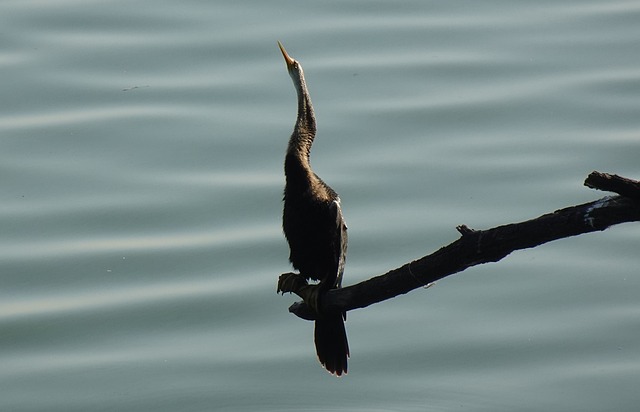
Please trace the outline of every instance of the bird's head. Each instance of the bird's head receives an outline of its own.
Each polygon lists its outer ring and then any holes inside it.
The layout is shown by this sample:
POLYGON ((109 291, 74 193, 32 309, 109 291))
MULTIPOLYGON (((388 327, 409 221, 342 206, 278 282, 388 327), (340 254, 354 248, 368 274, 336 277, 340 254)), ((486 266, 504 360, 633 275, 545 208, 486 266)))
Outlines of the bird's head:
POLYGON ((304 76, 304 72, 300 63, 294 59, 290 57, 280 42, 278 42, 279 47, 284 57, 289 74, 293 82, 298 98, 298 117, 294 132, 294 135, 300 135, 304 132, 308 135, 310 134, 315 135, 316 125, 314 112, 304 76))
POLYGON ((282 44, 278 41, 279 47, 285 60, 288 71, 293 81, 297 88, 301 86, 304 82, 304 73, 301 64, 290 56, 286 51, 282 44))

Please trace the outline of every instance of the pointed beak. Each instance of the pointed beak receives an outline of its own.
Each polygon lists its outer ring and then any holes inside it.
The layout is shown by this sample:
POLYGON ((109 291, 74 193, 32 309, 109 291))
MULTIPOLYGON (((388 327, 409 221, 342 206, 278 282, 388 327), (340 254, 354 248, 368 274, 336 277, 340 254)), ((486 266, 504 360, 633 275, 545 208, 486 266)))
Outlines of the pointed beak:
POLYGON ((282 44, 278 41, 278 45, 282 53, 286 63, 288 70, 291 70, 293 66, 294 62, 294 59, 290 57, 284 48, 282 44))

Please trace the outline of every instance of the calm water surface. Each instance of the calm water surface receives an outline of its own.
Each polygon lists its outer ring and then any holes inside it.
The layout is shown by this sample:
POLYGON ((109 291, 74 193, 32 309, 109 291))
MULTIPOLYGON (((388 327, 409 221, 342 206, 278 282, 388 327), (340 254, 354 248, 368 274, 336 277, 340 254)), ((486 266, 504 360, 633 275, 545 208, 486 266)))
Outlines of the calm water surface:
POLYGON ((0 3, 3 46, 0 50, 0 182, 0 410, 5 411, 284 411, 569 411, 636 410, 640 380, 640 280, 638 272, 638 225, 630 224, 513 254, 498 264, 477 267, 425 289, 350 314, 347 325, 352 351, 349 376, 336 380, 316 364, 311 325, 286 313, 293 297, 275 294, 276 276, 289 270, 286 244, 280 230, 283 152, 296 115, 295 95, 275 40, 304 64, 318 119, 319 133, 312 158, 315 170, 340 193, 351 236, 345 283, 352 284, 429 253, 457 238, 455 226, 463 223, 479 229, 517 221, 603 196, 581 185, 592 169, 640 178, 640 6, 636 1, 513 1, 301 2, 7 0, 0 3))

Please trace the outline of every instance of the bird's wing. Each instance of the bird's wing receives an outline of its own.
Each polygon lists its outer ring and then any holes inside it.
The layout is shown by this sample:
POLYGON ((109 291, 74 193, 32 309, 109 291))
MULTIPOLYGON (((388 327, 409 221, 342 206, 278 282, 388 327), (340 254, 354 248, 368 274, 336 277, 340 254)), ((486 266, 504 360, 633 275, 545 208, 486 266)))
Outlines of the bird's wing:
POLYGON ((336 265, 336 270, 337 274, 335 287, 341 287, 346 257, 348 238, 347 231, 347 227, 344 221, 341 209, 339 197, 338 199, 332 202, 330 211, 335 222, 336 240, 334 246, 334 254, 336 265))

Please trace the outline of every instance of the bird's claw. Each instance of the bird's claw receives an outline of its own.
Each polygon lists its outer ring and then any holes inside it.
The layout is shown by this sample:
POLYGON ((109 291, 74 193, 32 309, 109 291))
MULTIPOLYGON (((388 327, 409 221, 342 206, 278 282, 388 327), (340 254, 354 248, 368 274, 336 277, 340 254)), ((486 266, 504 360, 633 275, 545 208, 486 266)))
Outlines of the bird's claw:
POLYGON ((295 293, 308 284, 307 280, 299 274, 293 273, 285 273, 280 276, 278 280, 277 289, 277 293, 295 293))
POLYGON ((278 280, 277 291, 279 293, 294 293, 303 299, 304 301, 314 312, 319 313, 319 301, 320 289, 319 285, 314 284, 310 285, 305 277, 300 274, 294 273, 285 273, 280 276, 278 280))

